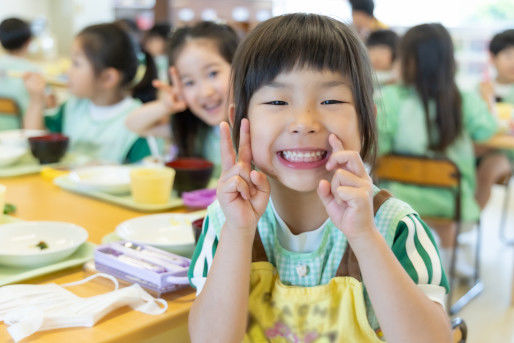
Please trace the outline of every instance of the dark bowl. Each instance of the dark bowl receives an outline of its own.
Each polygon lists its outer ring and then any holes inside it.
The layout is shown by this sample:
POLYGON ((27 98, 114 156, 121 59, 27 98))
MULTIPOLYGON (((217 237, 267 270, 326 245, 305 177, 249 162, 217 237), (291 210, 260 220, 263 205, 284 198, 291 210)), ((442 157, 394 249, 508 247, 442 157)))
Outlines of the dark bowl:
POLYGON ((167 162, 165 166, 172 168, 176 171, 174 182, 174 188, 180 196, 184 192, 205 188, 209 182, 213 172, 213 163, 207 160, 199 158, 180 158, 173 161, 167 162))
POLYGON ((38 159, 41 164, 54 163, 59 161, 64 155, 68 147, 69 143, 69 138, 61 134, 48 134, 48 135, 29 137, 28 139, 31 151, 34 157, 38 159))

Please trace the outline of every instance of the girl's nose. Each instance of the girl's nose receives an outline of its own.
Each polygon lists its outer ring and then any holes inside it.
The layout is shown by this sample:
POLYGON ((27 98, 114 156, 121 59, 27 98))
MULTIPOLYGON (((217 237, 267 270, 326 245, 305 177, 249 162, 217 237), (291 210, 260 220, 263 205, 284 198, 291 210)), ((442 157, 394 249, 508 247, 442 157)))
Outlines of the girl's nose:
POLYGON ((316 133, 320 131, 320 124, 317 118, 315 113, 311 111, 305 111, 301 114, 296 115, 294 119, 291 123, 289 128, 289 132, 293 134, 301 134, 303 135, 316 133))
POLYGON ((201 89, 201 94, 203 97, 207 97, 212 95, 216 92, 214 92, 214 87, 208 84, 204 84, 201 89))

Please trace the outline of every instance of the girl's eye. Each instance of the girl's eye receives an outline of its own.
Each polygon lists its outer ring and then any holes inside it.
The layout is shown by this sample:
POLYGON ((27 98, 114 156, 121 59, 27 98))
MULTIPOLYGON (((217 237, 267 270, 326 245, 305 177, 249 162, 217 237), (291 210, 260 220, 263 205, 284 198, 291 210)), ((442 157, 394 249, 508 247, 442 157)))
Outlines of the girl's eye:
POLYGON ((214 78, 218 75, 218 71, 212 71, 208 73, 208 77, 210 78, 214 78))
POLYGON ((268 102, 267 102, 264 104, 274 105, 283 106, 288 104, 284 101, 276 100, 268 102))
POLYGON ((190 87, 194 85, 194 82, 189 80, 185 81, 183 81, 183 85, 186 87, 190 87))
POLYGON ((326 100, 320 103, 323 105, 340 104, 344 103, 343 101, 335 100, 326 100))

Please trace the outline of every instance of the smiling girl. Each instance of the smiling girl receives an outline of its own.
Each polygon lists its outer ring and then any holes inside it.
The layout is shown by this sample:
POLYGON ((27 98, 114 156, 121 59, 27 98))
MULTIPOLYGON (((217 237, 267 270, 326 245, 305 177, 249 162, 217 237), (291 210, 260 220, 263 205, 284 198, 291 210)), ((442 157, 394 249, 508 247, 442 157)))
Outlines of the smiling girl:
POLYGON ((226 25, 209 22, 201 22, 193 26, 187 26, 174 31, 169 43, 169 54, 171 86, 155 80, 154 85, 161 89, 161 97, 156 101, 148 103, 136 110, 127 118, 126 125, 132 130, 142 135, 154 135, 162 137, 172 137, 179 150, 179 156, 201 156, 210 160, 219 166, 220 162, 219 149, 219 135, 218 124, 227 118, 226 112, 229 87, 230 67, 234 53, 238 44, 238 38, 233 29, 226 25))
POLYGON ((375 120, 370 67, 364 46, 348 26, 327 17, 305 14, 292 14, 273 18, 257 26, 240 46, 234 57, 232 87, 234 104, 229 114, 238 153, 236 158, 227 122, 221 124, 222 173, 217 190, 217 201, 209 208, 189 272, 190 283, 197 289, 197 297, 190 311, 189 330, 193 342, 319 342, 379 342, 383 339, 393 342, 451 342, 449 323, 443 305, 448 286, 430 231, 411 207, 375 187, 365 169, 363 160, 373 164, 376 143, 375 120))

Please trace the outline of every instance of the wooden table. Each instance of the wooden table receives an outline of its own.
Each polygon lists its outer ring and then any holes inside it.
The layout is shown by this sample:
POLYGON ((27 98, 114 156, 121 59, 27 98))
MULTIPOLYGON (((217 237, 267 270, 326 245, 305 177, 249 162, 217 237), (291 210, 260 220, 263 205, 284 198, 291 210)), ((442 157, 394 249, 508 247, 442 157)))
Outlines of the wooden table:
MULTIPOLYGON (((52 220, 72 222, 85 228, 89 233, 89 241, 99 244, 103 236, 112 232, 119 223, 126 220, 143 214, 65 191, 37 175, 0 179, 0 184, 4 184, 7 188, 6 201, 17 206, 16 216, 25 220, 52 220)), ((189 309, 195 297, 193 290, 189 288, 164 296, 168 303, 168 310, 164 314, 155 316, 144 314, 125 307, 112 312, 91 328, 73 328, 54 330, 38 333, 27 338, 22 342, 74 342, 188 342, 187 319, 189 309)), ((24 283, 45 283, 54 282, 58 284, 80 280, 90 275, 80 267, 76 267, 26 281, 24 283)), ((70 288, 78 296, 92 296, 113 290, 112 284, 102 279, 96 279, 88 283, 70 288)), ((11 342, 4 324, 0 324, 0 342, 11 342)))
POLYGON ((514 135, 509 134, 505 133, 498 133, 490 139, 484 142, 477 143, 477 145, 489 148, 502 149, 510 150, 514 150, 514 135))

